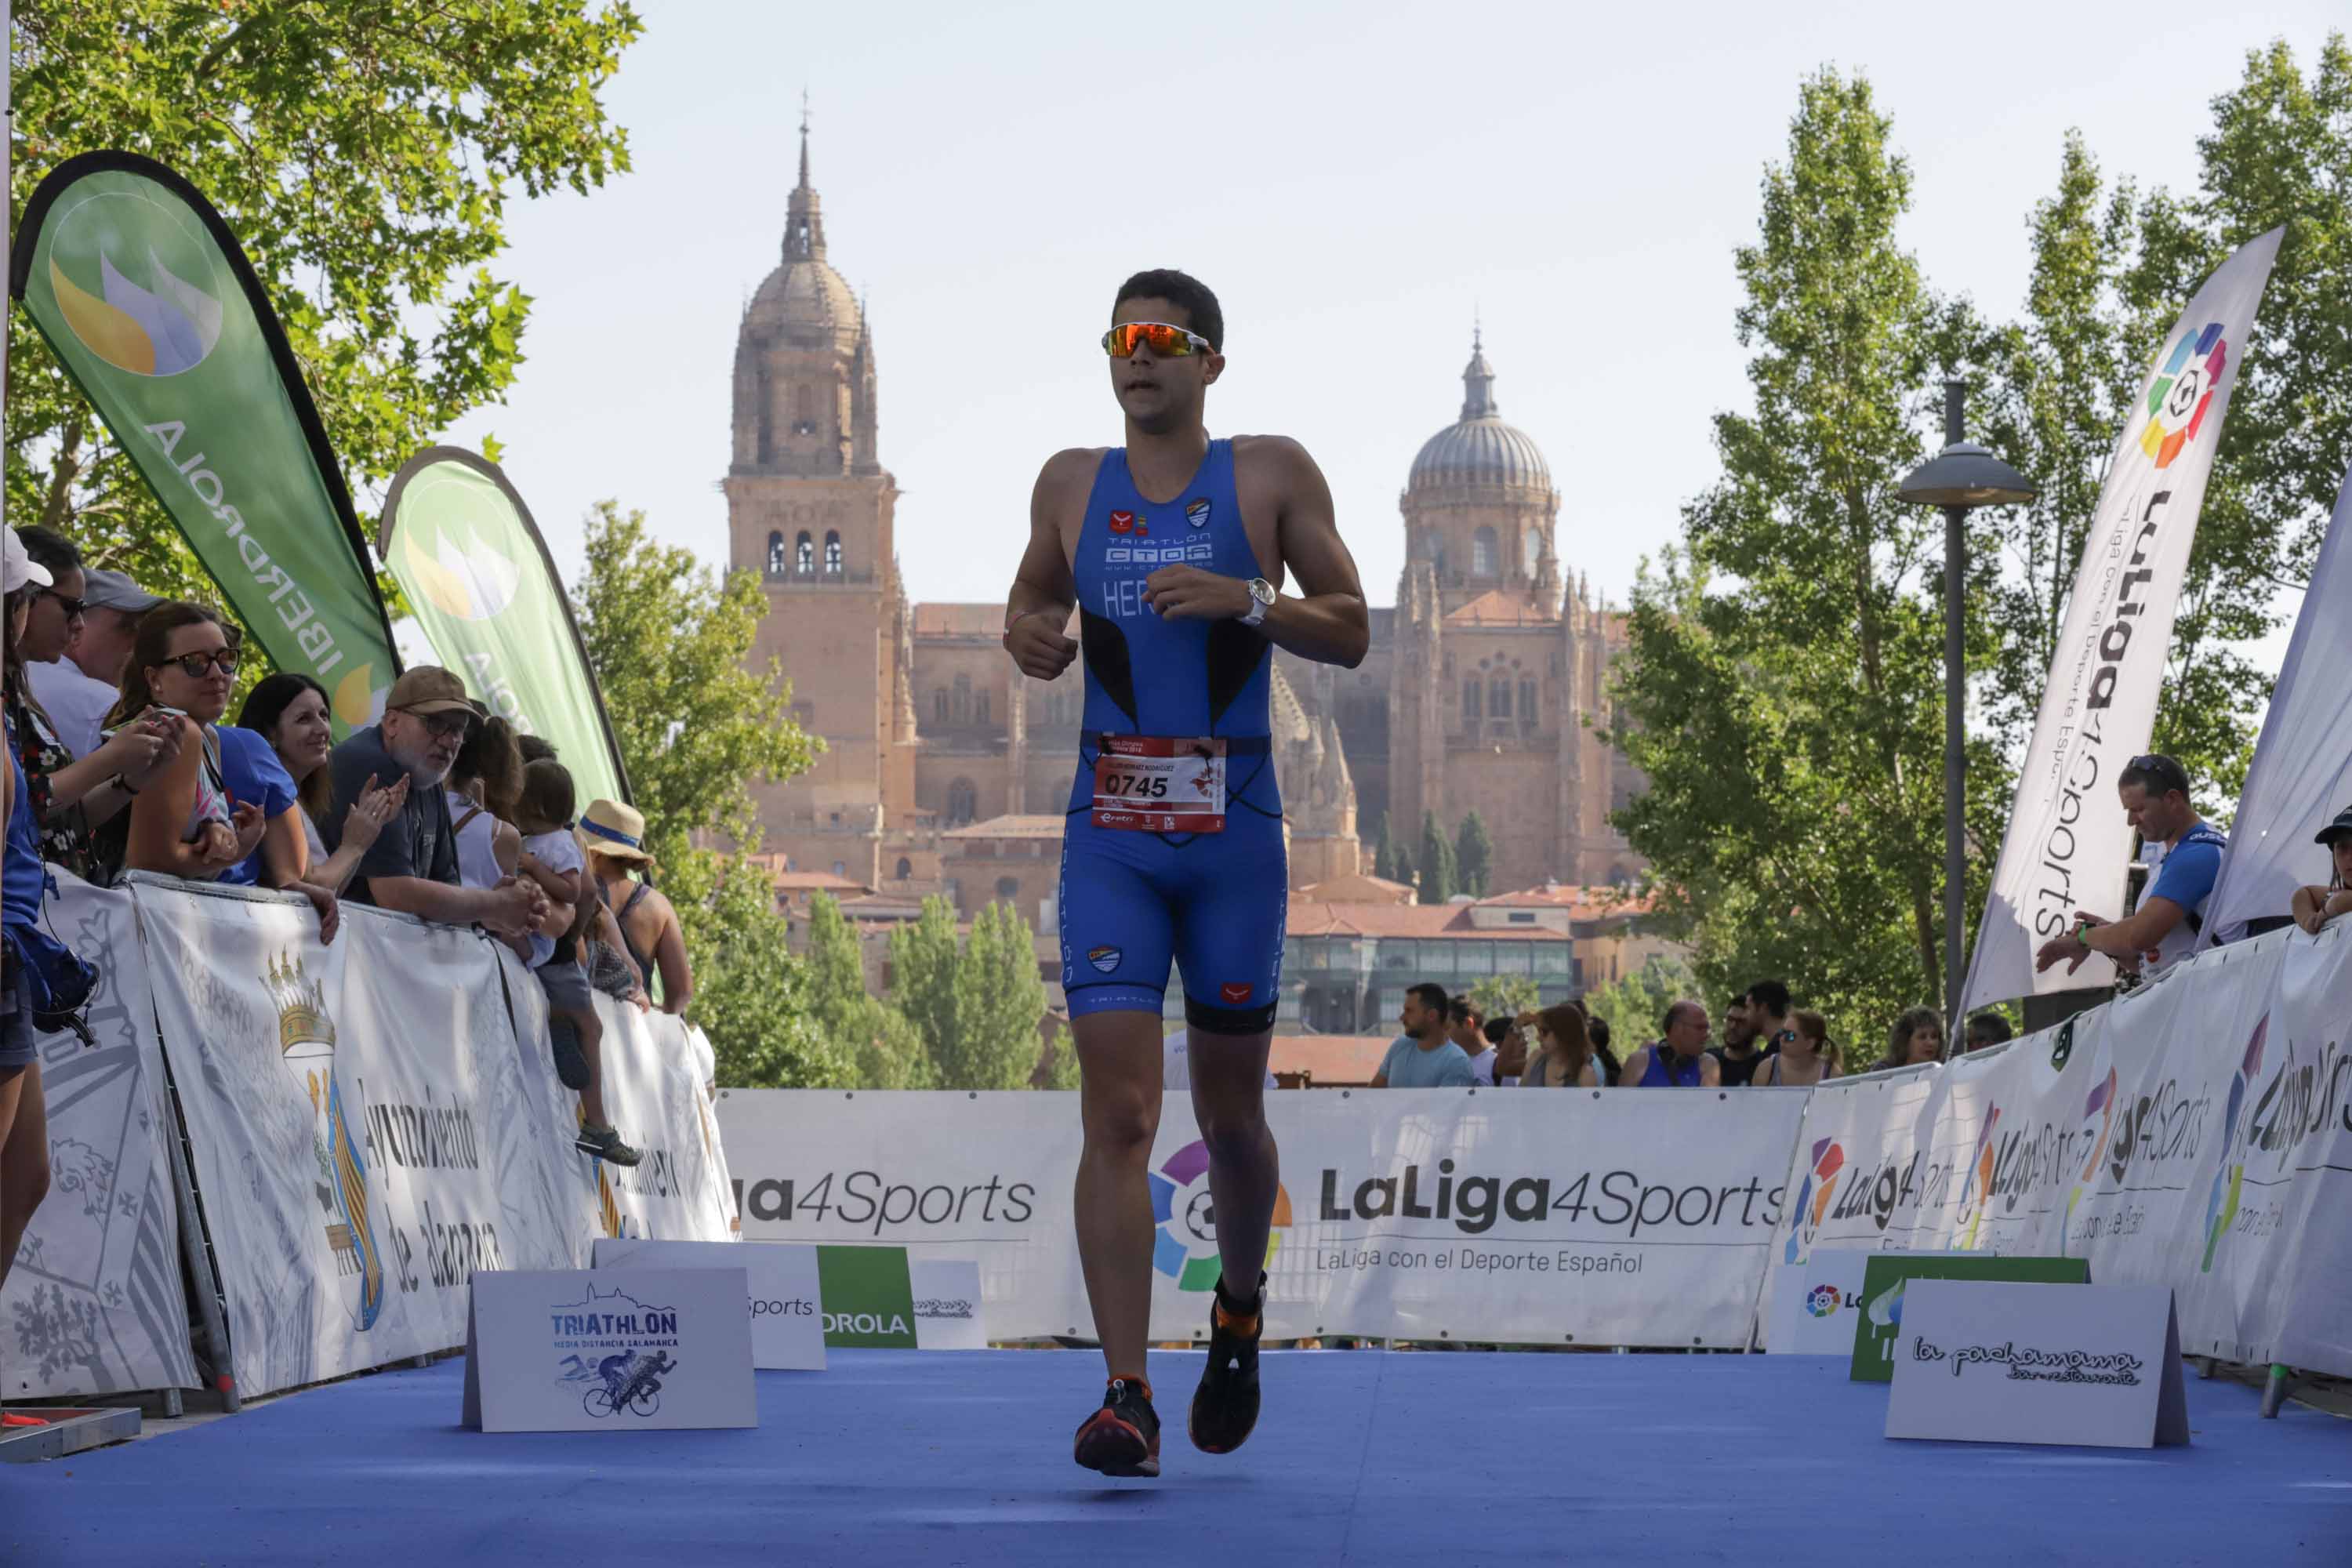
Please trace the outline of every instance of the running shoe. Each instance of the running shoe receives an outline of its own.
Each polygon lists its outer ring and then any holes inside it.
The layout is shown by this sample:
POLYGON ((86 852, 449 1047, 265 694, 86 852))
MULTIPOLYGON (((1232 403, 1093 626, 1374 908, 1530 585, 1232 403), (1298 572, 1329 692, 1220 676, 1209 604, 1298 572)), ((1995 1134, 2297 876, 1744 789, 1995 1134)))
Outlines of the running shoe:
POLYGON ((1187 1429, 1195 1447, 1207 1453, 1231 1453, 1249 1437, 1259 1414, 1258 1352, 1262 1331, 1265 1276, 1261 1273, 1256 1298, 1247 1304, 1232 1301, 1221 1278, 1213 1297, 1211 1335, 1206 1367, 1191 1405, 1187 1429))
POLYGON ((1157 1477, 1160 1473, 1160 1420, 1151 1403, 1149 1384, 1139 1381, 1115 1378, 1110 1380, 1101 1406, 1077 1430, 1074 1443, 1074 1458, 1079 1466, 1113 1477, 1157 1477))
POLYGON ((575 1141, 575 1148, 608 1163, 625 1167, 636 1166, 642 1159, 642 1152, 625 1143, 613 1127, 583 1124, 575 1141))

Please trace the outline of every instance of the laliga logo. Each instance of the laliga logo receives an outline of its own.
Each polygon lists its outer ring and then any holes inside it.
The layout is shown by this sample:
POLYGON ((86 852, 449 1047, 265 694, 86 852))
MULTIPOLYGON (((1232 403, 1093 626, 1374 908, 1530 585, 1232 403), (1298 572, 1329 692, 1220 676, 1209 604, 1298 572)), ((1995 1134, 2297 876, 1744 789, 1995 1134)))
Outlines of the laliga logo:
MULTIPOLYGON (((1207 1183, 1208 1158, 1204 1142, 1196 1141, 1178 1151, 1149 1176, 1154 1216, 1159 1226, 1154 1243, 1153 1265, 1158 1272, 1175 1280, 1181 1291, 1205 1291, 1213 1288, 1222 1272, 1216 1247, 1213 1206, 1207 1183)), ((1287 1191, 1278 1185, 1265 1257, 1269 1267, 1278 1248, 1280 1231, 1293 1223, 1287 1191)))
POLYGON ((1842 1146, 1833 1139, 1823 1138, 1813 1144, 1812 1165, 1800 1191, 1794 1211, 1796 1222, 1784 1251, 1784 1262, 1795 1264, 1807 1255, 1822 1221, 1829 1211, 1837 1179, 1846 1163, 1842 1146))
POLYGON ((2242 1133, 2242 1116, 2251 1085, 2261 1068, 2265 1045, 2268 1017, 2266 1013, 2255 1026, 2228 1095, 2221 1141, 2222 1156, 2209 1194, 2206 1220, 2208 1232, 2200 1272, 2210 1271, 2217 1247, 2238 1214, 2248 1141, 2242 1133))
MULTIPOLYGON (((219 341, 224 321, 216 275, 212 290, 173 271, 156 246, 186 237, 176 216, 158 204, 130 193, 110 192, 95 195, 73 208, 57 226, 49 263, 49 279, 61 315, 84 349, 116 369, 144 376, 169 377, 193 369, 206 358, 219 341), (61 253, 84 280, 79 284, 58 259, 61 253)), ((173 250, 185 256, 189 247, 173 243, 173 250)))
MULTIPOLYGON (((2096 1172, 2107 1147, 2116 1107, 2118 1078, 2112 1068, 2105 1079, 2091 1091, 2084 1103, 2080 1123, 2086 1129, 2096 1117, 2099 1127, 2071 1190, 2066 1205, 2066 1218, 2069 1223, 2075 1205, 2095 1183, 2096 1172)), ((2063 1256, 2065 1241, 2065 1227, 2062 1226, 2060 1247, 2063 1256)))
POLYGON ((2146 400, 2149 421, 2141 437, 2141 448, 2159 470, 2171 465, 2184 446, 2195 439, 2227 366, 2227 346, 2219 322, 2183 333, 2151 385, 2146 400))
POLYGON ((1993 1136, 2000 1113, 1998 1104, 1990 1106, 1982 1124, 1975 1154, 1969 1165, 1959 1205, 1958 1221, 1966 1226, 1956 1246, 1960 1250, 1975 1250, 1981 1220, 1990 1206, 1996 1159, 1993 1136))
POLYGON ((1842 1294, 1834 1285, 1823 1284, 1814 1287, 1809 1293, 1805 1301, 1806 1310, 1814 1318, 1826 1318, 1834 1314, 1842 1304, 1842 1294))

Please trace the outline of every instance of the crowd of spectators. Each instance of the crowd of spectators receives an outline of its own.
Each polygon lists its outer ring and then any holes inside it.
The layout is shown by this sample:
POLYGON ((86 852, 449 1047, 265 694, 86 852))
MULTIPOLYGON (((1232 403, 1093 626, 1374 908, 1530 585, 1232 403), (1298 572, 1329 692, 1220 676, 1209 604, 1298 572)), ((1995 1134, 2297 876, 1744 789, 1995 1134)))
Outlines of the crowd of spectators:
POLYGON ((0 1010, 0 1271, 47 1184, 37 1069, 28 1064, 33 986, 20 984, 53 865, 101 887, 131 871, 295 893, 311 906, 322 942, 337 939, 345 905, 373 906, 443 924, 478 927, 530 966, 549 997, 551 1055, 560 1079, 581 1095, 580 1150, 614 1164, 638 1163, 606 1114, 594 988, 645 1008, 683 1012, 693 988, 675 909, 640 878, 652 868, 642 818, 625 805, 601 800, 577 810, 572 776, 550 746, 489 712, 454 672, 430 665, 406 669, 388 690, 380 720, 337 740, 331 694, 309 675, 278 672, 252 684, 232 722, 227 711, 246 663, 239 629, 208 606, 149 595, 121 573, 89 568, 72 542, 45 528, 5 531, 8 637, 0 685, 6 731, 5 898, 10 1003, 0 1010))

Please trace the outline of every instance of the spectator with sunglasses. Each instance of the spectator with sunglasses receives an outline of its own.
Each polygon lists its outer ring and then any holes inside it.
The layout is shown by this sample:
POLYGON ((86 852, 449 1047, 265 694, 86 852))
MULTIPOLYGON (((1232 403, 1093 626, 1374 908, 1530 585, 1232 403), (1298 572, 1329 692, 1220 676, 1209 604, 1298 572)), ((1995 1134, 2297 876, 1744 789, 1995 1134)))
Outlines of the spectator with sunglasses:
MULTIPOLYGON (((2139 969, 2151 979, 2191 953, 2202 928, 2201 910, 2214 887, 2227 844, 2226 836, 2201 821, 2189 797, 2189 784, 2184 766, 2169 756, 2153 754, 2134 758, 2118 775, 2118 792, 2126 816, 2142 838, 2151 879, 2136 911, 2111 922, 2086 911, 2078 911, 2074 929, 2042 944, 2037 955, 2037 972, 2065 961, 2071 974, 2094 952, 2105 953, 2126 970, 2139 969)), ((2223 931, 2223 942, 2243 932, 2223 931)))
MULTIPOLYGON (((165 601, 141 589, 122 573, 84 566, 76 555, 80 588, 63 594, 58 608, 79 607, 79 616, 59 617, 72 622, 61 656, 45 661, 26 660, 30 689, 54 723, 58 736, 77 758, 88 758, 100 747, 104 718, 116 703, 139 620, 165 601)), ((47 530, 22 530, 28 542, 47 530)))
POLYGON ((106 721, 117 731, 160 715, 178 736, 177 754, 150 784, 134 794, 127 817, 121 862, 127 868, 168 874, 194 880, 215 880, 252 854, 261 842, 267 821, 259 801, 234 805, 224 773, 216 726, 226 709, 238 659, 237 647, 217 615, 200 605, 169 601, 142 617, 137 629, 119 701, 106 721))
POLYGON ((467 697, 459 677, 439 667, 421 666, 407 669, 392 686, 381 724, 356 731, 332 750, 330 759, 335 805, 317 825, 331 854, 337 849, 348 814, 375 785, 405 777, 410 788, 398 816, 386 823, 352 877, 349 899, 453 926, 478 924, 500 938, 526 937, 546 912, 546 898, 535 883, 508 876, 493 888, 467 888, 460 879, 457 842, 444 784, 480 713, 467 697))

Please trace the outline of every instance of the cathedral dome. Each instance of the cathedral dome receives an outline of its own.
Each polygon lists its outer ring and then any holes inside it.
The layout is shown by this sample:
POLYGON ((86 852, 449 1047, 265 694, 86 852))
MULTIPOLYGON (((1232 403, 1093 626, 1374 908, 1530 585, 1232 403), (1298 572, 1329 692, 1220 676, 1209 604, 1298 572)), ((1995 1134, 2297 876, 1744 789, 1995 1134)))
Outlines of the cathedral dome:
POLYGON ((807 128, 803 123, 798 184, 790 196, 781 266, 765 279, 746 310, 743 327, 745 336, 770 337, 779 335, 814 346, 829 336, 844 353, 853 351, 858 338, 861 311, 850 284, 828 263, 819 199, 809 182, 807 128))
POLYGON ((1491 390, 1495 375, 1485 358, 1481 341, 1474 335, 1474 353, 1463 375, 1466 394, 1459 421, 1428 438, 1412 461, 1408 482, 1409 490, 1469 486, 1551 489, 1548 465, 1532 437, 1500 418, 1491 390))

